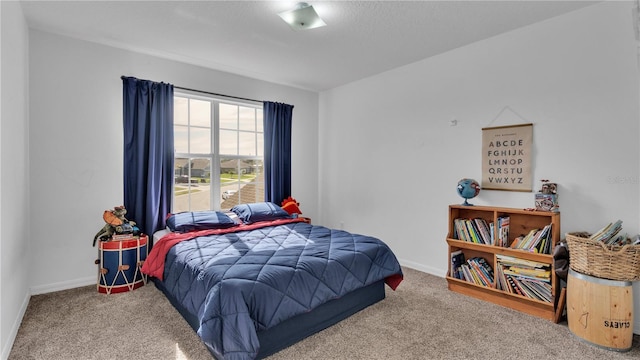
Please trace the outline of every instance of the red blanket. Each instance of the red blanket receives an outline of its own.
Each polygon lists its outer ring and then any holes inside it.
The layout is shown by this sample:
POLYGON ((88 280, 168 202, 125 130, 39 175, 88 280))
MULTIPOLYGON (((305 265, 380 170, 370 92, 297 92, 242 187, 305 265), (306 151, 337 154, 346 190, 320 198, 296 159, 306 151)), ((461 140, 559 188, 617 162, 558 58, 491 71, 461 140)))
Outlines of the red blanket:
POLYGON ((211 229, 194 231, 186 233, 170 233, 161 238, 158 242, 154 244, 143 265, 141 271, 145 274, 163 280, 165 259, 168 252, 174 245, 182 241, 189 240, 201 236, 213 235, 229 233, 252 230, 269 226, 273 226, 297 222, 303 222, 307 220, 303 218, 286 218, 272 221, 267 221, 257 222, 250 224, 242 224, 228 228, 220 229, 211 229))

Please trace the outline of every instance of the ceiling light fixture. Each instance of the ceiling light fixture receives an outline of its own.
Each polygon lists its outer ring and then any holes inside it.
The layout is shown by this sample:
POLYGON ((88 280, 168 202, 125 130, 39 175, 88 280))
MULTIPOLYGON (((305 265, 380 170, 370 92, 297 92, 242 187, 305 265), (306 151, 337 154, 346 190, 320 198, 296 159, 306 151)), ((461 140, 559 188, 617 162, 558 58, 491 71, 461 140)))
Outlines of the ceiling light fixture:
POLYGON ((325 26, 326 24, 318 15, 312 6, 305 2, 301 2, 296 5, 295 9, 282 12, 278 14, 281 18, 295 30, 305 30, 325 26))

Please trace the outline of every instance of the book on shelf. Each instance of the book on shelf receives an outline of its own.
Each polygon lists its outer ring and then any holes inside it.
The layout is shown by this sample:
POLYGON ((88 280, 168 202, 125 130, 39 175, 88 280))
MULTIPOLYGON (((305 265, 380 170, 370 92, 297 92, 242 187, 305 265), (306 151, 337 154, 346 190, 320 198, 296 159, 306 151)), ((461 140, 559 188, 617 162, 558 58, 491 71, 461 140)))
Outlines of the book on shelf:
POLYGON ((508 270, 505 269, 504 272, 513 275, 518 276, 531 277, 545 279, 549 279, 551 275, 550 269, 536 268, 532 269, 532 268, 513 266, 510 266, 508 270))
POLYGON ((496 241, 496 228, 494 224, 492 223, 490 224, 489 225, 489 230, 491 230, 491 244, 498 246, 500 246, 496 241))
POLYGON ((486 283, 482 278, 478 272, 476 267, 475 267, 473 263, 469 263, 469 269, 473 279, 473 282, 478 285, 485 286, 486 286, 486 283))
POLYGON ((531 229, 526 235, 522 235, 514 239, 514 240, 510 246, 510 248, 523 250, 538 253, 550 254, 551 248, 551 238, 552 234, 551 229, 551 223, 540 229, 531 229))
POLYGON ((506 288, 507 291, 518 294, 525 297, 550 302, 552 297, 551 294, 551 265, 535 261, 517 258, 499 254, 496 255, 497 263, 496 273, 502 278, 495 281, 501 286, 506 288))
POLYGON ((462 279, 461 274, 460 268, 461 266, 465 261, 464 254, 462 250, 459 250, 451 252, 451 265, 450 276, 455 278, 462 279))
POLYGON ((537 294, 530 289, 523 280, 523 279, 516 277, 512 277, 512 278, 523 294, 523 296, 531 298, 538 298, 537 294))
POLYGON ((550 264, 547 264, 530 260, 520 259, 502 255, 496 255, 498 264, 502 266, 505 273, 508 271, 516 274, 522 276, 534 277, 541 280, 548 281, 551 274, 551 268, 550 264))
POLYGON ((468 233, 468 231, 465 222, 464 224, 464 219, 455 219, 454 222, 454 226, 456 230, 457 239, 460 240, 469 242, 473 242, 468 233))
POLYGON ((465 223, 465 219, 455 219, 454 222, 454 226, 456 230, 457 239, 460 240, 469 242, 473 242, 472 238, 471 238, 466 225, 465 223))
POLYGON ((524 278, 516 277, 512 277, 513 281, 518 285, 525 295, 527 297, 543 301, 550 302, 552 298, 551 293, 551 286, 548 284, 542 283, 538 281, 524 278))
POLYGON ((463 219, 463 223, 467 230, 470 241, 476 243, 480 243, 480 242, 475 234, 475 229, 473 228, 473 224, 467 219, 463 219))
POLYGON ((550 247, 551 242, 552 232, 551 233, 552 228, 552 224, 545 225, 541 230, 537 232, 531 245, 530 248, 531 251, 544 254, 551 254, 551 245, 550 247))
POLYGON ((537 247, 538 247, 541 240, 541 236, 543 235, 545 231, 544 228, 539 230, 537 228, 530 240, 525 250, 527 250, 533 252, 537 252, 537 247))
POLYGON ((522 235, 518 237, 513 241, 509 247, 515 249, 527 249, 533 238, 538 230, 539 229, 531 229, 526 235, 522 235))
POLYGON ((524 279, 528 279, 542 281, 549 281, 550 279, 550 274, 539 274, 541 275, 533 274, 524 274, 520 272, 516 271, 515 272, 513 268, 502 268, 502 273, 509 276, 516 277, 524 279))
POLYGON ((491 280, 493 282, 494 275, 492 267, 489 264, 485 259, 480 257, 479 259, 478 257, 478 262, 482 268, 487 274, 488 276, 491 280))
POLYGON ((520 288, 525 295, 525 296, 530 298, 542 300, 542 299, 541 295, 534 291, 532 286, 529 285, 525 279, 514 277, 514 280, 520 288))
POLYGON ((475 227, 474 223, 470 220, 466 219, 465 221, 464 219, 464 223, 467 228, 469 235, 471 239, 474 243, 482 244, 483 242, 477 233, 477 229, 475 227))
POLYGON ((489 226, 485 220, 480 218, 472 219, 464 219, 460 218, 454 220, 454 237, 459 240, 480 244, 491 245, 492 241, 489 226))
POLYGON ((494 245, 492 241, 489 224, 488 224, 486 220, 481 218, 477 218, 472 220, 474 221, 474 222, 484 243, 488 245, 494 245))
POLYGON ((510 292, 513 293, 523 296, 524 296, 524 294, 521 290, 516 284, 512 277, 504 275, 509 285, 510 292))
POLYGON ((494 280, 493 271, 490 266, 484 258, 480 257, 472 257, 474 258, 467 259, 465 263, 460 266, 463 270, 463 280, 477 284, 483 286, 492 287, 494 280))
POLYGON ((510 216, 502 216, 497 219, 498 223, 497 228, 497 233, 496 246, 505 247, 509 246, 508 242, 509 236, 509 230, 510 216))
POLYGON ((496 257, 498 261, 505 264, 518 265, 525 267, 536 268, 540 267, 549 266, 548 264, 542 263, 537 261, 529 260, 501 254, 497 254, 496 257))
POLYGON ((552 234, 552 224, 549 224, 543 228, 542 233, 538 244, 536 244, 536 249, 538 253, 547 254, 551 254, 552 234))
POLYGON ((501 290, 507 291, 511 292, 508 284, 506 281, 506 277, 505 277, 501 266, 497 266, 499 267, 496 267, 495 272, 496 276, 495 277, 496 289, 501 290))
POLYGON ((489 278, 487 273, 486 272, 482 267, 476 260, 473 260, 469 262, 469 263, 472 268, 480 281, 480 284, 484 286, 491 286, 491 285, 493 281, 494 280, 489 278))
POLYGON ((475 281, 472 275, 468 264, 467 263, 463 263, 460 268, 462 273, 462 280, 464 280, 468 282, 475 283, 475 281))
POLYGON ((522 279, 519 281, 533 293, 532 299, 534 298, 548 302, 551 302, 552 298, 551 291, 551 284, 541 283, 537 281, 528 279, 522 279))

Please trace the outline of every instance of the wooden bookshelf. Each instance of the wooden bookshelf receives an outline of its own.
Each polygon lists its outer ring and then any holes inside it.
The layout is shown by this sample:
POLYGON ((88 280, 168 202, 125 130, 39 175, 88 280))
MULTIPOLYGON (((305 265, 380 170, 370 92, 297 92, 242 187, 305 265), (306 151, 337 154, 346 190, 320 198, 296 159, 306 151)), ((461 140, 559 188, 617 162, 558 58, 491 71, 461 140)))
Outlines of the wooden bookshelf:
MULTIPOLYGON (((552 321, 558 322, 563 305, 559 300, 560 292, 553 262, 552 252, 557 242, 560 238, 560 212, 531 211, 520 209, 500 207, 478 206, 450 205, 447 237, 449 269, 447 273, 448 289, 454 291, 552 321), (551 297, 550 301, 542 300, 522 295, 498 288, 498 255, 533 261, 547 265, 550 272, 551 297), (498 224, 498 218, 509 217, 509 230, 506 238, 506 247, 468 241, 463 240, 464 236, 458 236, 455 224, 455 219, 482 219, 489 224, 498 224), (481 285, 455 277, 451 272, 451 254, 459 250, 463 252, 465 260, 478 257, 483 258, 493 269, 494 278, 492 283, 487 286, 481 285), (550 236, 550 254, 510 248, 517 237, 528 234, 532 229, 542 229, 551 223, 550 236)), ((494 225, 493 232, 494 239, 498 237, 498 228, 494 225)))

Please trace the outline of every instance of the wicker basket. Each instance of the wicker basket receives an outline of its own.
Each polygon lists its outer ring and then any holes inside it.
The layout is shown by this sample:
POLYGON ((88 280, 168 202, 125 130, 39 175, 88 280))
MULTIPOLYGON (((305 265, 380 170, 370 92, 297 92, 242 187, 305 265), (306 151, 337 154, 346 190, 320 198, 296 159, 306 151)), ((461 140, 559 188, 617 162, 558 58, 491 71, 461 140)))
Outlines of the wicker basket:
POLYGON ((567 233, 566 238, 569 249, 570 263, 571 269, 580 273, 593 276, 600 278, 623 281, 633 281, 640 280, 640 245, 627 245, 621 246, 611 245, 607 245, 601 242, 567 233))

